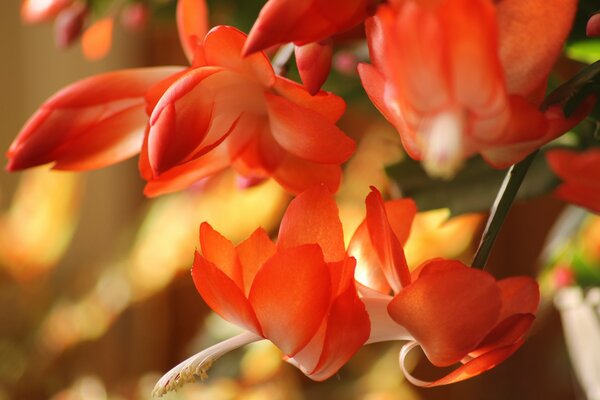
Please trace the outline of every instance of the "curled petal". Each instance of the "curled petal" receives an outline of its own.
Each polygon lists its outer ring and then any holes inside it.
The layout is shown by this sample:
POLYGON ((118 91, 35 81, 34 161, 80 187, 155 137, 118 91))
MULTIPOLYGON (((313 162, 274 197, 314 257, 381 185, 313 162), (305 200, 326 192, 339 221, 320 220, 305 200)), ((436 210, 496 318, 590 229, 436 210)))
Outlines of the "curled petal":
POLYGON ((205 0, 178 0, 176 13, 179 38, 187 58, 191 63, 194 57, 196 47, 200 44, 208 31, 208 12, 205 0))
POLYGON ((241 266, 239 263, 236 250, 233 243, 211 227, 207 222, 203 222, 200 226, 199 235, 199 240, 201 247, 203 257, 208 261, 212 263, 216 266, 236 283, 240 289, 244 289, 242 278, 241 266))
POLYGON ((540 300, 539 285, 535 280, 529 277, 518 276, 520 277, 512 277, 500 280, 497 284, 501 291, 502 307, 498 320, 501 321, 510 316, 516 314, 534 314, 538 308, 540 300))
POLYGON ((323 184, 307 190, 296 197, 289 205, 280 225, 277 246, 281 249, 290 248, 306 244, 317 244, 323 253, 325 262, 339 261, 345 259, 345 250, 342 226, 337 205, 330 191, 323 184))
POLYGON ((196 381, 196 376, 202 380, 206 379, 208 370, 216 360, 225 354, 235 349, 250 343, 262 340, 262 337, 250 332, 246 332, 226 340, 210 347, 196 354, 180 363, 160 378, 152 392, 153 396, 160 397, 169 392, 174 391, 186 384, 196 381))
POLYGON ((402 347, 400 354, 400 365, 406 378, 413 384, 420 387, 432 387, 450 384, 462 381, 476 376, 495 367, 514 353, 525 341, 521 340, 513 344, 493 350, 469 361, 444 377, 434 381, 424 381, 414 377, 406 367, 406 359, 410 351, 420 345, 416 342, 409 342, 402 347))
POLYGON ((321 251, 317 245, 305 245, 288 249, 281 249, 264 264, 256 274, 248 297, 263 330, 264 336, 270 340, 287 355, 292 357, 309 342, 319 328, 329 308, 331 296, 331 285, 328 268, 323 259, 321 251))

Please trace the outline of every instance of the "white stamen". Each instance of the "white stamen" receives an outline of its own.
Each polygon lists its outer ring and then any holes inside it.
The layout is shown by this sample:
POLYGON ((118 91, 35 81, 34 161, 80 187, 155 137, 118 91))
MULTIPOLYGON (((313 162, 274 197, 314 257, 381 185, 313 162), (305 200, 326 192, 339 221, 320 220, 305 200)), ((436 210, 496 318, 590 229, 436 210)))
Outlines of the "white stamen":
POLYGON ((423 165, 425 169, 430 176, 446 179, 451 179, 462 165, 464 160, 463 147, 464 121, 460 113, 453 110, 448 110, 437 115, 423 126, 424 131, 423 134, 424 143, 423 150, 423 165))
POLYGON ((406 367, 406 359, 411 350, 418 346, 420 346, 418 342, 412 341, 405 344, 402 348, 400 352, 399 359, 399 363, 403 373, 407 380, 416 386, 423 387, 427 386, 433 382, 424 381, 414 377, 408 370, 406 367))
POLYGON ((208 379, 207 371, 211 368, 213 362, 228 352, 247 344, 258 341, 263 340, 263 338, 251 332, 246 332, 216 344, 198 353, 182 362, 173 368, 162 377, 158 381, 153 390, 152 395, 158 397, 162 396, 170 391, 176 390, 187 383, 194 382, 197 376, 201 380, 208 379))

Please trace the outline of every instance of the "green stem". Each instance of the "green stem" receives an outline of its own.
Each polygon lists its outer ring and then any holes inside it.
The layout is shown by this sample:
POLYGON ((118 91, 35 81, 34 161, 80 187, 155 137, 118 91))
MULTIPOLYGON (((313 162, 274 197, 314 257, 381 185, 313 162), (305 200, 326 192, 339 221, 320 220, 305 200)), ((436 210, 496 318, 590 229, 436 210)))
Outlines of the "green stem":
POLYGON ((524 179, 533 161, 539 150, 536 150, 524 159, 510 168, 504 180, 491 209, 483 235, 472 263, 472 268, 482 269, 485 267, 494 243, 501 228, 505 220, 524 179))

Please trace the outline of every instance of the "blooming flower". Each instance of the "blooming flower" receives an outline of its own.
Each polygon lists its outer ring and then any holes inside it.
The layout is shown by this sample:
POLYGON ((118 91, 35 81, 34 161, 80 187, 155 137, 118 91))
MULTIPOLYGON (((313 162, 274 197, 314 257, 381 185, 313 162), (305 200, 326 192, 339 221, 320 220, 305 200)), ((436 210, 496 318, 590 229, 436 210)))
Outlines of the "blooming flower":
POLYGON ((439 259, 428 260, 411 273, 408 269, 402 247, 408 236, 415 211, 414 203, 407 199, 384 204, 379 191, 373 190, 366 199, 367 213, 365 221, 358 229, 349 246, 348 253, 357 257, 356 280, 371 319, 371 332, 369 343, 387 340, 410 340, 402 349, 400 359, 404 373, 411 382, 420 386, 435 386, 449 384, 473 377, 493 367, 508 357, 523 344, 523 337, 533 321, 539 300, 539 291, 536 281, 527 277, 514 277, 497 281, 488 273, 468 267, 458 261, 439 259), (440 379, 428 382, 413 377, 404 366, 406 355, 416 346, 421 347, 433 365, 444 367, 461 362, 462 366, 440 379))
POLYGON ((251 342, 267 338, 279 347, 290 362, 314 380, 323 380, 334 374, 358 349, 367 340, 369 333, 369 321, 363 303, 359 300, 353 280, 355 260, 345 256, 342 228, 336 205, 330 192, 323 186, 318 186, 304 192, 291 202, 281 223, 277 243, 272 242, 265 231, 259 228, 248 239, 235 246, 204 222, 199 229, 202 254, 196 253, 192 274, 197 289, 208 305, 223 318, 247 330, 247 332, 206 349, 172 369, 157 383, 154 393, 160 395, 194 379, 194 375, 204 377, 212 362, 226 352, 251 342))
POLYGON ((244 48, 244 54, 250 54, 280 44, 292 42, 296 44, 296 60, 302 80, 311 94, 316 94, 328 75, 331 66, 332 54, 332 43, 330 39, 333 35, 344 32, 358 25, 364 20, 373 1, 369 0, 311 0, 305 1, 283 0, 269 0, 265 5, 251 30, 244 48))
POLYGON ((244 34, 231 27, 219 26, 211 30, 196 51, 196 57, 192 68, 170 83, 153 108, 147 138, 140 161, 141 172, 149 182, 145 193, 152 195, 179 189, 230 165, 242 176, 262 180, 271 176, 290 192, 297 193, 319 183, 324 183, 333 191, 337 190, 341 174, 340 164, 348 159, 354 151, 355 143, 334 125, 345 109, 345 104, 341 98, 325 91, 311 97, 300 85, 277 75, 263 52, 243 58, 241 52, 246 38, 244 34))
POLYGON ((563 181, 555 191, 554 194, 558 197, 568 202, 587 208, 593 212, 600 213, 600 148, 592 148, 581 152, 563 149, 551 150, 545 153, 550 166, 554 173, 563 181))
POLYGON ((297 193, 318 183, 325 183, 333 192, 337 189, 341 176, 340 164, 348 159, 354 150, 354 141, 347 137, 335 124, 345 110, 345 104, 341 98, 325 91, 311 97, 300 85, 276 75, 263 52, 243 58, 241 54, 246 36, 233 28, 221 26, 214 29, 200 43, 199 38, 204 36, 206 11, 204 2, 199 0, 183 0, 178 2, 178 24, 181 42, 188 58, 193 61, 192 67, 166 67, 118 71, 86 79, 67 87, 45 102, 24 127, 9 149, 7 169, 12 171, 52 162, 55 168, 79 170, 102 167, 133 155, 142 149, 139 165, 142 175, 149 181, 145 193, 152 196, 185 188, 203 178, 231 166, 249 182, 257 182, 272 177, 290 192, 297 193))
POLYGON ((584 116, 580 113, 566 120, 558 105, 543 112, 537 110, 544 93, 547 77, 570 28, 576 7, 576 0, 563 0, 550 3, 543 1, 505 1, 493 3, 487 0, 443 0, 432 2, 411 0, 393 1, 379 7, 374 17, 367 20, 367 35, 372 65, 363 64, 358 67, 364 88, 375 105, 398 130, 405 148, 412 158, 423 161, 425 167, 431 175, 450 178, 466 158, 479 152, 491 165, 502 168, 517 162, 539 146, 563 133, 584 116), (551 30, 547 22, 550 18, 553 22, 551 30))

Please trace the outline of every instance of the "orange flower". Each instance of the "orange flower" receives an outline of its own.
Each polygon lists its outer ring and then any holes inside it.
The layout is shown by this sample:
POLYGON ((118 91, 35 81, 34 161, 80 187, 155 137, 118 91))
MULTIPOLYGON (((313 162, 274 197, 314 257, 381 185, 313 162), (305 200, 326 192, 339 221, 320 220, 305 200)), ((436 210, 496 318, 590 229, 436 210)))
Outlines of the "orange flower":
POLYGON ((372 101, 399 132, 406 150, 411 157, 422 161, 431 175, 450 178, 466 158, 479 152, 493 166, 502 168, 519 161, 536 148, 566 131, 584 116, 581 112, 567 120, 557 105, 543 113, 537 110, 545 89, 547 77, 569 31, 576 7, 576 0, 545 1, 539 0, 530 1, 506 0, 494 3, 487 0, 414 0, 402 1, 396 0, 379 7, 375 16, 367 21, 367 33, 372 65, 362 64, 358 69, 364 86, 372 101))
POLYGON ((547 159, 551 168, 558 177, 563 181, 554 193, 558 197, 568 202, 587 208, 593 212, 600 213, 600 148, 592 148, 581 152, 563 149, 551 150, 546 153, 547 159))
POLYGON ((276 75, 263 52, 244 58, 240 55, 246 36, 233 28, 221 26, 213 29, 201 43, 198 38, 204 35, 206 11, 204 2, 199 0, 180 0, 177 12, 180 37, 185 52, 193 63, 192 67, 167 67, 119 71, 90 78, 76 83, 61 91, 43 104, 21 131, 8 152, 9 162, 7 169, 12 171, 55 161, 54 168, 79 170, 101 167, 130 157, 142 149, 139 165, 143 176, 149 181, 145 193, 151 196, 182 189, 231 165, 247 182, 257 182, 272 177, 290 192, 297 193, 318 183, 324 183, 333 191, 337 190, 341 176, 340 165, 353 154, 355 144, 335 124, 345 110, 345 104, 341 98, 326 92, 311 96, 300 85, 276 75))
POLYGON ((276 45, 292 42, 297 45, 296 56, 299 71, 303 82, 311 94, 315 94, 327 78, 331 66, 332 50, 332 43, 330 39, 333 35, 345 32, 361 23, 366 17, 373 0, 311 0, 307 1, 285 0, 270 0, 265 5, 251 30, 244 48, 245 55, 260 51, 276 45))
POLYGON ((271 176, 290 192, 297 193, 319 183, 324 183, 333 191, 337 190, 341 174, 340 164, 348 159, 354 151, 355 144, 335 124, 345 109, 343 99, 324 91, 312 97, 298 84, 276 75, 264 53, 257 53, 244 58, 240 55, 246 36, 232 27, 220 26, 212 29, 197 48, 193 68, 170 83, 153 108, 148 134, 140 162, 142 173, 149 182, 145 192, 150 196, 183 188, 204 177, 230 165, 241 175, 247 178, 261 180, 271 176))
POLYGON ((410 199, 384 203, 378 191, 374 189, 366 199, 367 213, 365 222, 359 227, 350 244, 348 254, 356 257, 359 267, 356 272, 358 287, 371 318, 371 334, 368 343, 389 340, 410 340, 401 351, 401 365, 406 376, 413 383, 420 386, 435 386, 449 384, 473 377, 493 367, 508 357, 523 344, 523 337, 533 321, 539 300, 539 290, 536 282, 528 277, 515 277, 497 281, 488 273, 468 267, 457 261, 438 259, 426 261, 411 274, 408 270, 402 247, 408 237, 411 222, 416 210, 410 199), (406 355, 416 346, 422 347, 427 357, 434 365, 443 367, 461 362, 464 364, 444 377, 432 382, 426 382, 413 377, 404 366, 406 355), (392 289, 394 296, 388 295, 392 289))
POLYGON ((235 246, 205 223, 200 226, 200 240, 202 255, 196 253, 192 275, 198 291, 209 306, 222 317, 249 331, 201 352, 174 368, 159 381, 154 394, 162 394, 192 380, 194 375, 204 376, 211 363, 226 352, 245 344, 265 338, 277 345, 286 356, 288 361, 299 368, 313 380, 323 380, 336 373, 369 337, 369 320, 363 304, 358 297, 353 279, 355 260, 345 256, 342 226, 338 216, 338 210, 331 194, 324 186, 317 186, 303 193, 291 202, 281 223, 277 244, 272 242, 265 231, 259 228, 247 240, 235 246))

